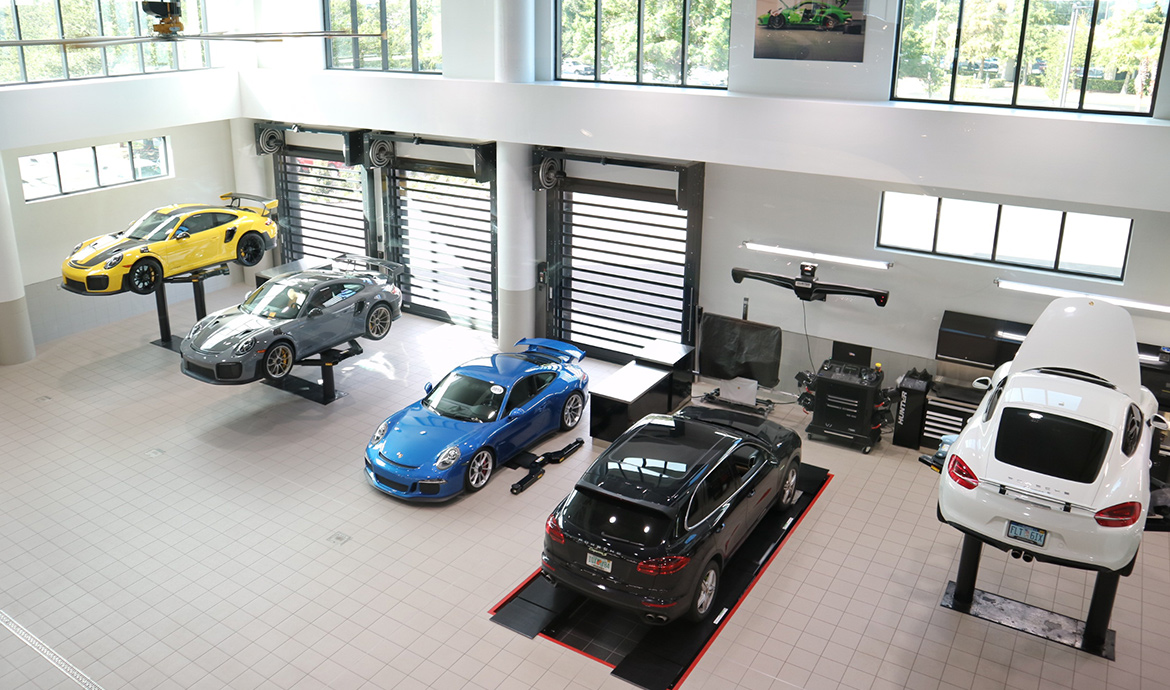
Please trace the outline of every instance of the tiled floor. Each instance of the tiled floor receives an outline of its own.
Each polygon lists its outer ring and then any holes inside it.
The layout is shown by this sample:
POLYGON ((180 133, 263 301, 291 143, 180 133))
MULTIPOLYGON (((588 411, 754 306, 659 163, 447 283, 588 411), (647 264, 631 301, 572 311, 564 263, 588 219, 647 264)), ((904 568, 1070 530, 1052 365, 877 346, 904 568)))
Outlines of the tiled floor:
MULTIPOLYGON (((148 343, 158 334, 153 314, 128 319, 41 345, 36 361, 0 369, 0 609, 103 688, 436 688, 532 688, 542 690, 631 687, 609 676, 607 668, 543 639, 529 640, 490 622, 486 611, 538 566, 544 518, 597 453, 590 444, 518 497, 507 491, 517 472, 505 469, 482 493, 444 506, 413 506, 379 494, 364 482, 361 453, 375 425, 453 365, 493 347, 484 335, 406 315, 386 338, 338 368, 338 387, 349 395, 325 407, 263 385, 215 388, 181 375, 177 355, 148 343)), ((1117 631, 1117 661, 1109 662, 937 607, 942 591, 956 570, 960 535, 935 521, 934 475, 916 461, 916 453, 884 443, 869 456, 834 446, 806 442, 804 459, 835 473, 824 494, 683 687, 772 689, 1148 689, 1170 687, 1170 537, 1147 534, 1135 575, 1122 580, 1112 625, 1117 631)), ((1093 580, 1087 573, 1016 561, 985 548, 978 587, 1084 619, 1093 580)), ((77 685, 7 629, 0 626, 0 688, 69 688, 77 685)), ((776 417, 801 428, 809 419, 795 405, 780 405, 776 417)), ((177 332, 192 322, 188 303, 172 309, 177 332)), ((239 295, 231 288, 209 296, 213 307, 239 295)), ((613 367, 589 363, 595 377, 613 367)))

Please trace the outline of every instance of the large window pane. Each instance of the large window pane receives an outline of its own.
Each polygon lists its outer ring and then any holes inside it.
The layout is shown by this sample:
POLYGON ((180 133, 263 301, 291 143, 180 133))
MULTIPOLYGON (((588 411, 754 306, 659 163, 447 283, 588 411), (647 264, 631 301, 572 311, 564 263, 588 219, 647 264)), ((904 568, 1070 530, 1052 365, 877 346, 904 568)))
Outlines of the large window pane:
POLYGON ((418 28, 418 47, 419 71, 426 72, 441 72, 442 68, 441 21, 441 0, 417 0, 418 28))
POLYGON ((132 181, 134 177, 130 159, 130 149, 126 142, 104 145, 95 147, 96 156, 98 165, 98 180, 100 185, 105 186, 132 181))
POLYGON ((1054 268, 1060 232, 1062 212, 1052 210, 1003 205, 1001 209, 999 232, 996 257, 996 261, 1046 268, 1054 268))
POLYGON ((942 202, 939 217, 936 251, 940 253, 986 260, 992 259, 999 205, 990 203, 944 198, 942 202))
POLYGON ((98 184, 96 166, 94 158, 94 151, 92 147, 57 152, 57 158, 61 183, 61 192, 66 193, 96 188, 98 184))
POLYGON ((1144 5, 1114 2, 1103 4, 1098 12, 1098 21, 1091 48, 1089 78, 1085 99, 1085 109, 1144 113, 1150 111, 1152 94, 1165 29, 1166 1, 1144 5))
POLYGON ((885 192, 883 196, 879 238, 879 245, 926 251, 932 251, 939 199, 930 196, 890 192, 885 192))
MULTIPOLYGON (((19 48, 0 48, 0 83, 18 82, 23 80, 21 67, 19 48)), ((0 2, 0 40, 17 40, 15 17, 11 3, 0 2)))
POLYGON ((687 66, 686 81, 688 86, 710 86, 727 87, 728 73, 731 0, 708 0, 702 3, 692 1, 688 22, 687 66))
POLYGON ((959 0, 905 0, 903 7, 902 29, 900 35, 895 97, 931 100, 946 100, 950 98, 951 72, 953 66, 959 4, 959 0))
MULTIPOLYGON (((61 37, 60 28, 57 20, 56 5, 52 2, 17 4, 17 16, 22 39, 56 39, 61 37)), ((28 81, 40 81, 62 79, 66 77, 63 49, 59 46, 32 46, 23 48, 28 81)))
POLYGON ((165 139, 161 138, 147 139, 132 142, 132 150, 135 179, 143 179, 167 175, 169 163, 166 153, 165 139))
POLYGON ((380 3, 375 0, 358 0, 356 7, 357 27, 358 33, 371 34, 380 34, 385 27, 387 34, 387 40, 384 45, 380 38, 358 38, 358 68, 380 70, 385 68, 399 70, 403 69, 410 70, 411 57, 410 0, 385 0, 386 26, 382 25, 382 8, 380 3), (389 53, 389 63, 383 63, 383 49, 389 53), (401 63, 405 54, 405 66, 401 63))
POLYGON ((638 22, 638 3, 634 0, 601 0, 601 78, 606 81, 623 82, 635 82, 637 78, 638 22))
MULTIPOLYGON (((105 35, 132 36, 141 35, 138 14, 137 3, 126 0, 101 0, 102 23, 105 35)), ((136 44, 110 46, 105 48, 108 74, 113 75, 140 73, 144 70, 142 59, 141 46, 136 44)))
POLYGON ((1075 213, 1066 213, 1061 245, 1059 270, 1093 274, 1121 279, 1133 221, 1125 218, 1075 213))
POLYGON ((146 71, 151 72, 167 71, 176 69, 175 42, 151 42, 142 44, 146 71))
POLYGON ((56 159, 53 153, 42 154, 22 157, 18 160, 25 200, 31 200, 60 194, 60 188, 57 173, 56 159))
POLYGON ((963 5, 961 42, 959 48, 955 101, 965 102, 1011 104, 1022 19, 1023 0, 966 0, 963 5))
POLYGON ((680 84, 682 77, 683 0, 644 0, 644 14, 642 39, 643 55, 641 81, 645 83, 680 84))
MULTIPOLYGON (((178 55, 178 69, 193 69, 208 66, 207 42, 203 41, 185 40, 177 43, 178 55)), ((183 19, 188 33, 199 33, 202 27, 206 25, 203 15, 203 2, 185 2, 183 19)))
POLYGON ((594 56, 595 52, 595 0, 563 0, 561 5, 560 28, 561 47, 560 78, 568 80, 584 79, 593 80, 595 72, 594 56))
MULTIPOLYGON (((64 37, 73 38, 100 35, 97 0, 62 0, 61 5, 64 37)), ((102 75, 104 70, 102 49, 95 47, 70 47, 65 50, 70 78, 102 75)))
MULTIPOLYGON (((329 0, 326 9, 326 24, 327 30, 333 31, 354 32, 352 5, 351 0, 329 0)), ((333 68, 354 68, 353 55, 354 40, 349 38, 340 39, 327 39, 327 48, 329 52, 329 66, 333 68)))

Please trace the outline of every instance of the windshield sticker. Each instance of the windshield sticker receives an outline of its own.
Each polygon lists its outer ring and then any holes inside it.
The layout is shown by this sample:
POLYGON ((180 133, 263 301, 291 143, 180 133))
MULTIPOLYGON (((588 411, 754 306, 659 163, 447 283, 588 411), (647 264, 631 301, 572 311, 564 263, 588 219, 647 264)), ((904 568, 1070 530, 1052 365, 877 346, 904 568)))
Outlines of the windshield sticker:
POLYGON ((505 391, 503 387, 499 385, 493 385, 490 390, 492 394, 497 395, 502 395, 505 391))

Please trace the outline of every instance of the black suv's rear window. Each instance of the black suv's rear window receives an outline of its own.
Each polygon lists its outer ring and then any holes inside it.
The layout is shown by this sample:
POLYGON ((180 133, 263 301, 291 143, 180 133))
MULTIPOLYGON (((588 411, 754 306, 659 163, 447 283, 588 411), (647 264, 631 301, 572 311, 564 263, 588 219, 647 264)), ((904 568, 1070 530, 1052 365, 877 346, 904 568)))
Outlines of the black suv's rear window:
POLYGON ((1010 407, 1006 407, 1002 412, 995 450, 997 460, 1020 468, 1079 483, 1092 483, 1098 475, 1113 434, 1103 427, 1053 414, 1010 407))
POLYGON ((668 535, 670 521, 666 514, 588 490, 576 489, 569 497, 565 505, 563 516, 566 521, 586 533, 638 545, 649 546, 661 543, 668 535))

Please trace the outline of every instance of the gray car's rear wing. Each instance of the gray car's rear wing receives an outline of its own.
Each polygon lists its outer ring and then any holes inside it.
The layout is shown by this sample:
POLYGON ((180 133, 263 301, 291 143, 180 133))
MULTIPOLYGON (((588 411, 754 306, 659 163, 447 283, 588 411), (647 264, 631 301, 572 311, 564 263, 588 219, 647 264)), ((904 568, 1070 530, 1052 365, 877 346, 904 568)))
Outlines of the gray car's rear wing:
POLYGON ((333 258, 332 261, 337 262, 341 262, 363 264, 373 267, 379 267, 385 269, 391 277, 395 277, 405 272, 406 267, 402 264, 393 261, 355 254, 342 254, 333 258))

